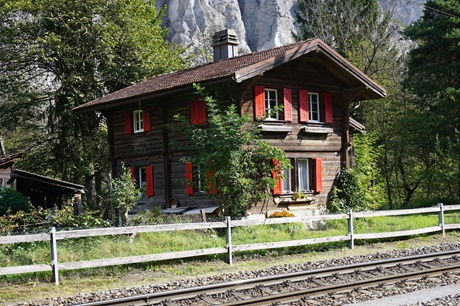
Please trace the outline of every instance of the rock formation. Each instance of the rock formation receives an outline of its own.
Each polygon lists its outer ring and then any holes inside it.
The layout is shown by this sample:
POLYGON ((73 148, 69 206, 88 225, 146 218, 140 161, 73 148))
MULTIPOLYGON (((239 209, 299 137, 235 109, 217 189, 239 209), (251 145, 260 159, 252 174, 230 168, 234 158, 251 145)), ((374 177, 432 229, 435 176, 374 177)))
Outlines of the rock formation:
MULTIPOLYGON (((160 8, 166 5, 164 24, 170 30, 168 38, 171 42, 186 47, 188 52, 197 56, 197 63, 204 63, 212 60, 211 38, 214 32, 227 28, 235 29, 240 41, 239 50, 240 54, 262 50, 290 43, 294 41, 292 34, 297 32, 295 17, 296 6, 297 0, 156 0, 156 7, 160 8)), ((399 18, 402 23, 408 24, 421 16, 423 7, 423 0, 401 1, 395 17, 399 18)), ((383 10, 387 9, 391 0, 380 0, 383 10)))

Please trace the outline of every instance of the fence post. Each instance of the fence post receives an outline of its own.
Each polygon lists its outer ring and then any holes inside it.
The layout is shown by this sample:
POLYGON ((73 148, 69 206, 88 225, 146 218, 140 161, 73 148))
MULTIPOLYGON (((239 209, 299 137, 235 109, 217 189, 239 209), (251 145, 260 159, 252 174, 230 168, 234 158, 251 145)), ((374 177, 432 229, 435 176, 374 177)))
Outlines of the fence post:
POLYGON ((201 209, 200 211, 202 219, 202 222, 207 222, 206 214, 204 209, 201 209))
POLYGON ((231 265, 232 265, 232 248, 231 229, 231 217, 229 216, 227 216, 227 221, 226 240, 226 245, 228 252, 228 264, 231 265))
POLYGON ((52 278, 56 285, 59 285, 58 265, 57 252, 56 231, 55 227, 54 226, 50 229, 50 233, 51 253, 51 258, 52 278))
POLYGON ((444 218, 444 214, 443 203, 438 203, 438 207, 440 208, 439 217, 439 223, 441 227, 443 237, 445 234, 445 229, 444 218))
POLYGON ((354 250, 354 245, 353 228, 353 216, 352 209, 350 209, 347 211, 348 217, 348 234, 350 238, 350 249, 354 250))

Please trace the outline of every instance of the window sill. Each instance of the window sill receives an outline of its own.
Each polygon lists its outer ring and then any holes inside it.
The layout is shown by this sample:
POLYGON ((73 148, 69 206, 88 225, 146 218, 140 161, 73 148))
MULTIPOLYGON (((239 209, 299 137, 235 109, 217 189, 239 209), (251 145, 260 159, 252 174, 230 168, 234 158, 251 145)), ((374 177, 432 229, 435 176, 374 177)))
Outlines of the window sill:
POLYGON ((292 199, 292 197, 288 196, 289 197, 283 196, 281 196, 274 199, 275 204, 282 204, 280 203, 287 204, 299 204, 310 203, 315 200, 314 199, 308 196, 306 198, 302 198, 292 199))
POLYGON ((258 126, 261 128, 262 132, 274 132, 285 133, 289 133, 293 131, 293 127, 291 126, 287 126, 285 125, 285 121, 266 121, 261 125, 258 126))
POLYGON ((299 133, 310 134, 332 134, 333 132, 333 128, 331 127, 327 127, 323 125, 308 125, 300 128, 299 133))

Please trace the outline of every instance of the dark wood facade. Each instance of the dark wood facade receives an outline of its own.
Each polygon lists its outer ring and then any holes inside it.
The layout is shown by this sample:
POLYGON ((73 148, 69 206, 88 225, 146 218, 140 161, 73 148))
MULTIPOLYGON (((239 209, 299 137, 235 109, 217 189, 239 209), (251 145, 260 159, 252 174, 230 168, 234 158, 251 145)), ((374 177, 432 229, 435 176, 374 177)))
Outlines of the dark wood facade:
POLYGON ((284 107, 283 111, 264 121, 261 126, 263 138, 272 145, 282 148, 292 161, 294 167, 284 185, 269 203, 260 203, 253 210, 262 211, 301 206, 292 202, 292 194, 301 190, 309 196, 306 206, 309 210, 324 208, 330 191, 340 169, 347 164, 350 142, 348 105, 355 99, 375 99, 385 96, 385 91, 318 39, 233 58, 179 72, 157 77, 78 107, 74 111, 81 112, 98 110, 103 112, 108 120, 110 156, 115 177, 120 173, 122 163, 131 168, 133 177, 144 183, 144 192, 137 209, 148 209, 155 205, 165 207, 172 199, 181 206, 192 207, 205 207, 214 203, 207 196, 186 194, 186 164, 179 159, 185 155, 175 143, 186 140, 180 131, 173 131, 167 128, 176 114, 190 115, 192 101, 197 100, 192 84, 199 83, 210 90, 217 89, 227 91, 237 103, 242 114, 251 114, 254 118, 260 111, 257 105, 260 94, 274 97, 278 105, 284 107), (136 133, 132 128, 134 117, 142 110, 144 130, 136 133), (222 69, 221 75, 209 79, 209 75, 217 69, 222 69), (314 106, 317 113, 312 114, 314 106))

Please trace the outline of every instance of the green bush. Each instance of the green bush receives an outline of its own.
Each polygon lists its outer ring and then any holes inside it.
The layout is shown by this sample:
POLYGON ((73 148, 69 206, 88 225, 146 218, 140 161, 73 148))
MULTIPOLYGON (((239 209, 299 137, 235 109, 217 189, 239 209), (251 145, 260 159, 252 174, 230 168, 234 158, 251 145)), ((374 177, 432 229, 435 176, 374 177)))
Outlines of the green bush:
POLYGON ((108 227, 110 224, 98 216, 94 216, 89 213, 85 213, 78 215, 74 215, 73 206, 68 205, 59 210, 57 210, 55 214, 50 217, 53 226, 68 228, 89 228, 108 227))
POLYGON ((365 196, 362 188, 359 183, 359 174, 353 168, 347 168, 342 170, 339 174, 337 181, 334 187, 331 192, 331 195, 329 203, 329 207, 332 212, 337 212, 341 213, 345 212, 349 209, 353 209, 353 211, 359 211, 365 209, 365 196))
POLYGON ((11 188, 0 187, 0 215, 3 215, 20 211, 28 212, 32 210, 33 208, 29 201, 28 197, 25 196, 19 192, 11 188))
POLYGON ((6 215, 0 217, 0 234, 7 235, 15 232, 18 233, 20 232, 25 233, 35 231, 47 231, 52 226, 60 228, 90 228, 107 227, 111 225, 98 216, 94 216, 88 212, 77 216, 74 215, 72 206, 67 205, 51 215, 50 212, 42 208, 38 208, 34 209, 29 212, 20 211, 6 215))

